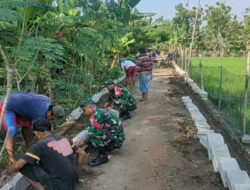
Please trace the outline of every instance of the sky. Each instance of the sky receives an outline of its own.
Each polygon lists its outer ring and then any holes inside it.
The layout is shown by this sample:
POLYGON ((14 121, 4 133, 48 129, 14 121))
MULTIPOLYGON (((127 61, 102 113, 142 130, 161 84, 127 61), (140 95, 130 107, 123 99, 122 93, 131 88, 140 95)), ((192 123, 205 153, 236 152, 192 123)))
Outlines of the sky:
MULTIPOLYGON (((163 16, 163 17, 167 19, 171 19, 175 14, 175 5, 179 3, 183 3, 185 6, 188 1, 189 3, 189 8, 191 8, 195 6, 197 6, 198 1, 196 0, 141 0, 141 1, 137 6, 136 8, 141 12, 146 13, 157 13, 157 17, 163 16)), ((216 2, 224 2, 228 5, 232 7, 232 13, 236 15, 237 15, 238 20, 243 20, 243 14, 246 8, 250 8, 250 0, 201 0, 201 4, 203 8, 206 4, 209 5, 215 5, 216 2)))

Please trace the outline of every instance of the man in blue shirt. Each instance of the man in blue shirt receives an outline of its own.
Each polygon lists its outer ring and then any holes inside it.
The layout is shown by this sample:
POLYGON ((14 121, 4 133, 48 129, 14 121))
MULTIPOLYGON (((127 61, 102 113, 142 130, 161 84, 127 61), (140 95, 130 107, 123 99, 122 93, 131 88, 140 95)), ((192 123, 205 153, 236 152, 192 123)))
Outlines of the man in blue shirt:
MULTIPOLYGON (((22 126, 22 134, 26 143, 26 148, 30 148, 32 144, 33 132, 31 128, 31 123, 39 118, 45 118, 49 120, 53 120, 55 116, 56 117, 64 117, 64 111, 61 106, 57 106, 53 107, 50 99, 46 96, 39 94, 32 93, 26 92, 12 92, 9 97, 5 113, 4 114, 2 125, 5 132, 8 132, 8 135, 5 148, 7 152, 10 164, 15 162, 16 160, 14 155, 16 136, 18 132, 18 126, 22 126)), ((2 110, 3 100, 0 103, 0 111, 2 110)))

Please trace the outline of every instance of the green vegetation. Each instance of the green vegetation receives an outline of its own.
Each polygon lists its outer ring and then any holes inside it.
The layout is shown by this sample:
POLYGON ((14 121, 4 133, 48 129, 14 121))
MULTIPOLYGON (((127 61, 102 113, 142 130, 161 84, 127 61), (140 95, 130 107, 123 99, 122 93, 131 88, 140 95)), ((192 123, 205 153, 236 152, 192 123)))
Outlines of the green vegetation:
MULTIPOLYGON (((140 13, 135 7, 141 0, 27 0, 0 0, 0 47, 6 55, 12 74, 11 82, 14 90, 30 91, 44 94, 49 96, 55 104, 59 103, 65 107, 68 113, 77 106, 80 100, 98 91, 102 87, 104 80, 116 78, 122 75, 119 65, 119 61, 124 56, 136 61, 136 55, 142 46, 151 51, 159 50, 172 53, 175 58, 183 54, 187 59, 195 18, 196 8, 181 4, 176 5, 176 14, 170 21, 163 18, 153 19, 154 13, 140 13)), ((220 53, 220 45, 217 37, 221 35, 221 40, 225 43, 223 65, 223 108, 240 122, 241 116, 242 93, 244 89, 245 57, 250 45, 250 10, 246 9, 244 19, 241 23, 231 11, 232 8, 225 3, 218 2, 215 6, 202 7, 199 11, 193 52, 196 56, 200 53, 205 56, 219 57, 220 53), (238 55, 244 58, 230 58, 238 55)), ((203 58, 203 68, 205 88, 209 93, 210 97, 216 104, 218 100, 219 76, 220 71, 219 64, 219 58, 203 58)), ((0 55, 0 97, 6 93, 6 62, 3 55, 0 55)), ((200 83, 200 73, 198 65, 198 59, 194 57, 191 75, 199 85, 200 83)))
MULTIPOLYGON (((242 130, 241 128, 242 124, 242 111, 243 101, 245 86, 246 58, 232 57, 223 57, 222 82, 222 102, 221 109, 226 117, 226 119, 229 118, 230 122, 233 122, 232 126, 237 134, 241 136, 242 130)), ((202 59, 202 70, 199 65, 199 58, 192 58, 191 76, 194 81, 201 87, 201 70, 203 75, 204 86, 204 90, 208 92, 210 99, 217 105, 218 105, 220 89, 220 73, 221 69, 220 64, 220 58, 206 57, 202 59)), ((250 124, 250 115, 247 113, 247 124, 250 124)), ((247 129, 248 134, 250 131, 250 126, 247 129)), ((248 111, 250 114, 250 107, 248 111)))
MULTIPOLYGON (((69 112, 75 107, 81 99, 97 91, 108 78, 116 78, 122 74, 119 67, 119 59, 124 56, 129 57, 135 60, 135 55, 142 46, 152 51, 159 50, 176 54, 180 48, 183 52, 189 47, 196 9, 182 4, 176 5, 176 15, 170 20, 160 18, 153 20, 154 13, 140 13, 135 7, 141 0, 84 0, 80 1, 76 0, 65 1, 61 0, 0 0, 0 45, 5 53, 13 72, 12 80, 13 90, 31 91, 46 94, 56 103, 62 104, 69 112)), ((230 7, 223 3, 218 3, 214 6, 208 6, 200 10, 194 48, 196 53, 219 55, 219 46, 217 36, 219 31, 227 47, 225 51, 225 55, 245 55, 249 41, 249 29, 250 11, 246 9, 244 22, 239 22, 232 13, 230 7)), ((2 56, 0 56, 0 96, 6 93, 6 75, 5 64, 2 56)), ((238 69, 232 72, 238 72, 238 69)))
MULTIPOLYGON (((136 14, 131 13, 133 9, 141 0, 104 1, 99 0, 81 1, 73 0, 69 1, 35 0, 31 1, 21 0, 17 0, 9 1, 1 0, 0 7, 0 45, 5 53, 8 61, 13 72, 12 82, 13 86, 13 90, 19 90, 36 92, 48 95, 55 103, 62 104, 69 112, 73 109, 81 99, 92 94, 98 90, 105 80, 119 77, 122 74, 119 68, 119 55, 130 53, 129 45, 135 42, 128 25, 133 19, 137 20, 136 14)), ((0 74, 1 96, 6 92, 6 77, 5 64, 2 56, 0 56, 0 74)))
MULTIPOLYGON (((245 74, 246 72, 246 66, 247 58, 245 57, 223 57, 222 63, 224 68, 228 70, 230 72, 234 73, 245 74)), ((208 67, 220 67, 220 58, 218 57, 205 57, 203 58, 202 59, 202 65, 208 67)), ((192 60, 193 66, 199 66, 199 58, 197 57, 193 57, 192 60)))

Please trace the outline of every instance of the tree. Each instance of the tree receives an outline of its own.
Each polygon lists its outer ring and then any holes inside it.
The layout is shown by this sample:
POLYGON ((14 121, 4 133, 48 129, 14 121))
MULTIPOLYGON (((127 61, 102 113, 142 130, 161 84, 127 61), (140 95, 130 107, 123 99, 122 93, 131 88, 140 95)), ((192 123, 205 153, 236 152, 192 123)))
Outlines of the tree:
POLYGON ((213 54, 216 56, 219 48, 219 45, 217 40, 217 36, 219 31, 224 39, 228 38, 228 31, 230 23, 232 19, 231 7, 226 5, 223 3, 216 2, 216 6, 207 6, 207 8, 205 11, 205 18, 204 16, 207 25, 206 25, 204 29, 205 33, 205 43, 207 47, 211 47, 213 50, 213 54))
POLYGON ((243 39, 245 43, 247 50, 250 50, 250 9, 246 9, 245 15, 244 18, 244 24, 243 33, 244 31, 243 35, 243 39))

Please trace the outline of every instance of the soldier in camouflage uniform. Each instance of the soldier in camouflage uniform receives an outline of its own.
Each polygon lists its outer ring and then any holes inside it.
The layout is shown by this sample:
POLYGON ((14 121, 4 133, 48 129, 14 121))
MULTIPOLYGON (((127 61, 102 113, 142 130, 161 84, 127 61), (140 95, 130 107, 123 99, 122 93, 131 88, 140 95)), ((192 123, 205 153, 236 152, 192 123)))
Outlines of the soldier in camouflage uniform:
POLYGON ((90 117, 90 124, 88 128, 88 138, 87 143, 91 145, 93 147, 98 150, 98 156, 90 162, 89 163, 90 166, 97 166, 105 163, 108 162, 107 151, 110 151, 115 148, 120 148, 125 140, 125 136, 121 122, 117 117, 107 112, 106 110, 102 109, 97 109, 93 103, 92 99, 90 98, 87 99, 80 103, 81 108, 84 110, 84 114, 90 117))
POLYGON ((123 120, 130 119, 131 117, 129 113, 131 111, 135 110, 136 108, 136 102, 134 98, 126 88, 122 86, 115 85, 113 81, 108 81, 107 83, 106 81, 107 87, 110 93, 109 98, 109 103, 106 104, 105 107, 109 107, 111 105, 116 105, 120 110, 120 118, 123 120))

